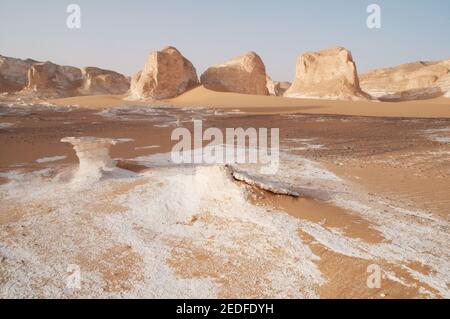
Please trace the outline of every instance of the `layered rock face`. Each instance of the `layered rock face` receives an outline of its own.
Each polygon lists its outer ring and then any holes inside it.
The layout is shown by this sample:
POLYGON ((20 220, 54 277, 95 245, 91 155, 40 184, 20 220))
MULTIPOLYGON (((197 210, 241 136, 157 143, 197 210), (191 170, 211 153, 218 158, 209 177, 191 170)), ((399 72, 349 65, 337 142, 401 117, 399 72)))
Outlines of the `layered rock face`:
POLYGON ((274 81, 268 76, 266 78, 267 83, 267 87, 269 94, 269 95, 276 96, 283 96, 284 93, 288 90, 292 83, 288 82, 284 82, 274 81))
POLYGON ((263 95, 270 95, 267 88, 266 73, 265 66, 260 57, 255 52, 249 52, 222 64, 215 65, 207 69, 201 76, 201 82, 207 89, 224 92, 230 92, 246 94, 263 95))
POLYGON ((123 75, 113 71, 100 69, 95 67, 86 67, 81 70, 83 75, 83 84, 80 90, 81 93, 88 95, 111 94, 123 94, 128 91, 130 86, 130 82, 129 78, 123 75))
POLYGON ((175 97, 198 85, 199 82, 196 70, 192 63, 188 60, 174 47, 167 47, 159 51, 151 53, 148 58, 143 70, 132 77, 130 92, 130 97, 140 99, 166 99, 175 97))
POLYGON ((364 100, 369 99, 369 96, 361 90, 358 77, 356 66, 351 54, 346 48, 337 47, 315 52, 309 52, 302 55, 298 58, 296 69, 296 75, 292 86, 285 92, 284 96, 288 97, 297 98, 330 99, 335 100, 364 100))
POLYGON ((360 77, 360 81, 362 89, 373 96, 383 100, 407 100, 433 98, 439 96, 450 96, 450 60, 435 62, 417 62, 401 65, 396 67, 379 69, 368 72, 360 77))
POLYGON ((27 74, 29 69, 36 61, 30 59, 24 60, 14 58, 6 57, 0 55, 0 92, 13 92, 22 90, 27 84, 28 80, 27 74))

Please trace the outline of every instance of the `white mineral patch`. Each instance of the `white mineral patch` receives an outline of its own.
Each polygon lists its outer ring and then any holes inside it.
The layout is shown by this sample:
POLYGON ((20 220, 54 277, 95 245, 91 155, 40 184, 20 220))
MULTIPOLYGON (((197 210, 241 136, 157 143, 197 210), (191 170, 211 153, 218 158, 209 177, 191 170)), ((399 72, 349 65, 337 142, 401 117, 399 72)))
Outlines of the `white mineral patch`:
POLYGON ((160 145, 149 145, 147 146, 135 147, 135 150, 142 150, 149 149, 160 148, 160 145))
POLYGON ((312 138, 307 139, 297 138, 293 138, 291 139, 286 139, 287 142, 290 142, 288 147, 285 148, 285 150, 294 151, 302 151, 313 150, 326 149, 326 146, 322 144, 316 144, 312 142, 316 139, 312 138))
POLYGON ((444 144, 450 144, 450 128, 443 128, 441 129, 430 129, 423 131, 426 135, 426 137, 434 141, 444 144))
POLYGON ((63 160, 67 158, 67 156, 51 156, 53 157, 48 157, 40 158, 35 161, 38 163, 42 163, 53 162, 63 160))
MULTIPOLYGON (((323 283, 324 279, 313 262, 317 259, 297 235, 298 226, 295 219, 281 212, 276 213, 248 204, 244 189, 233 182, 225 168, 216 166, 184 168, 180 167, 162 168, 129 178, 99 180, 86 191, 75 190, 56 178, 52 181, 44 180, 36 174, 15 174, 11 183, 0 185, 0 192, 7 200, 26 204, 42 199, 52 209, 42 216, 32 213, 12 228, 31 231, 12 242, 7 241, 7 232, 0 232, 0 254, 6 257, 3 269, 9 281, 1 284, 1 297, 61 297, 65 296, 88 297, 145 297, 200 298, 217 297, 221 286, 220 281, 211 276, 187 277, 180 276, 168 263, 169 258, 179 258, 171 252, 185 243, 191 243, 185 249, 199 250, 207 248, 208 254, 220 262, 213 267, 220 267, 223 262, 230 260, 239 272, 244 283, 256 275, 265 284, 258 287, 261 296, 286 297, 317 297, 315 287, 323 283), (94 270, 86 269, 84 264, 80 265, 82 273, 82 289, 78 291, 67 290, 65 284, 67 264, 79 264, 78 255, 100 261, 99 268, 106 262, 101 259, 102 253, 118 246, 127 246, 142 258, 142 262, 135 268, 127 268, 132 274, 136 272, 140 276, 127 278, 124 285, 131 286, 130 290, 119 292, 105 290, 106 278, 94 270), (128 191, 114 196, 109 195, 115 187, 134 181, 146 181, 128 191), (109 204, 120 205, 125 211, 119 214, 109 214, 101 211, 109 204), (94 210, 88 208, 106 196, 108 200, 94 210), (32 288, 44 281, 39 291, 32 288), (205 216, 194 223, 195 216, 205 216)), ((251 297, 244 292, 240 297, 251 297)), ((224 275, 233 277, 233 271, 224 275)), ((180 264, 189 262, 181 259, 180 264)), ((235 285, 243 284, 236 280, 235 285)))
POLYGON ((0 124, 0 129, 5 129, 10 128, 14 126, 14 123, 10 123, 5 122, 1 123, 0 124))
MULTIPOLYGON (((0 281, 0 298, 44 297, 171 298, 208 298, 221 296, 225 289, 236 297, 250 297, 255 286, 259 297, 290 298, 318 297, 317 288, 327 280, 317 266, 318 258, 298 235, 299 229, 313 237, 315 241, 338 254, 399 265, 418 281, 421 291, 429 296, 449 298, 450 250, 449 222, 433 215, 400 207, 384 198, 372 197, 336 176, 318 163, 283 151, 280 155, 280 169, 276 175, 261 175, 258 164, 240 164, 235 167, 248 181, 276 191, 296 192, 332 202, 367 220, 386 239, 378 243, 368 243, 356 238, 347 237, 342 230, 290 216, 274 208, 252 205, 247 200, 246 188, 233 180, 229 171, 222 165, 178 165, 170 161, 170 152, 138 158, 139 162, 152 168, 138 174, 118 169, 109 155, 109 149, 121 140, 84 137, 62 139, 74 145, 80 165, 50 175, 47 171, 12 171, 0 174, 9 181, 0 185, 1 213, 4 217, 18 207, 25 207, 19 220, 0 226, 0 255, 3 259, 1 272, 6 280, 0 281), (66 286, 68 264, 80 264, 82 282, 80 290, 68 290, 66 286), (430 267, 431 271, 423 273, 408 266, 413 261, 430 267), (75 169, 74 180, 88 188, 73 187, 73 181, 64 178, 75 169), (118 267, 126 267, 115 278, 108 277, 118 267), (208 257, 199 263, 195 254, 208 257), (121 290, 108 289, 117 282, 121 290)), ((408 286, 407 280, 390 273, 388 277, 408 286)))

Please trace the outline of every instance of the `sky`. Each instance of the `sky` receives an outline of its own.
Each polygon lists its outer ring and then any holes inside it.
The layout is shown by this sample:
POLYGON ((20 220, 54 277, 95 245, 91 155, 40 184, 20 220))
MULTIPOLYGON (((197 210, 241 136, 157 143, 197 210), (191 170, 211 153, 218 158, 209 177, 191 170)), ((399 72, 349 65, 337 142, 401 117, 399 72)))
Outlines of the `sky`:
POLYGON ((114 70, 130 76, 142 68, 149 53, 169 45, 177 47, 183 55, 193 63, 199 75, 209 66, 222 62, 251 50, 259 54, 265 63, 268 74, 275 80, 290 81, 294 78, 296 58, 304 52, 318 50, 339 45, 351 50, 359 72, 362 73, 370 69, 420 60, 450 59, 450 0, 306 0, 158 0, 70 0, 0 0, 0 55, 33 59, 80 67, 95 66, 114 70), (81 29, 69 29, 66 24, 68 4, 77 3, 81 9, 81 29), (366 24, 368 5, 374 3, 381 6, 381 29, 369 29, 366 24))

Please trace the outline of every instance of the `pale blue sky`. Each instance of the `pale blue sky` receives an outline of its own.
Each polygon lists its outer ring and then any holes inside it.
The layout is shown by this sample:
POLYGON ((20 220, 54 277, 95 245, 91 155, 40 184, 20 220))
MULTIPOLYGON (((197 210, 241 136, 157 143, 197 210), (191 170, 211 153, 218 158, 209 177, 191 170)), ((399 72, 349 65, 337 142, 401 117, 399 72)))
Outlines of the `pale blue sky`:
POLYGON ((292 80, 297 56, 303 52, 339 45, 351 50, 360 72, 376 67, 389 66, 412 61, 450 58, 450 0, 306 0, 170 0, 148 1, 116 0, 27 0, 0 0, 0 55, 47 60, 60 64, 81 66, 97 66, 114 70, 130 75, 141 69, 148 53, 168 45, 176 46, 196 67, 199 74, 210 65, 221 62, 252 49, 261 56, 270 75, 276 80, 292 80), (366 27, 366 6, 371 3, 378 3, 382 10, 382 29, 372 31, 366 27), (82 11, 82 29, 71 29, 66 28, 66 6, 71 3, 80 4, 82 11))

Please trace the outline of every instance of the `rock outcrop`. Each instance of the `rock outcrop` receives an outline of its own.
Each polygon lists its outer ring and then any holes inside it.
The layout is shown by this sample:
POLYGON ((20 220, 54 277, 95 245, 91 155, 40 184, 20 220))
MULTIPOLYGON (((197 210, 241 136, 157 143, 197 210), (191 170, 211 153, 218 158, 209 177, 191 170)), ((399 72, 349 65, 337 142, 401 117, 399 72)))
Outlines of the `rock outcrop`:
POLYGON ((205 71, 201 76, 201 82, 207 89, 224 92, 230 92, 246 94, 263 95, 269 95, 267 87, 265 65, 259 56, 253 52, 249 52, 224 63, 212 66, 205 71))
POLYGON ((81 87, 83 80, 81 70, 75 67, 57 65, 50 62, 44 62, 32 65, 28 72, 28 83, 24 90, 26 92, 35 92, 41 96, 50 97, 62 97, 79 95, 77 90, 81 87))
POLYGON ((87 95, 115 94, 123 94, 128 91, 130 86, 130 82, 129 78, 123 75, 113 71, 107 70, 102 69, 94 67, 86 67, 81 70, 83 75, 83 83, 80 89, 80 93, 87 95))
POLYGON ((360 76, 360 81, 362 89, 373 96, 381 100, 391 101, 400 100, 409 100, 433 98, 440 96, 450 96, 450 60, 434 62, 417 62, 405 64, 390 68, 377 69, 360 76))
POLYGON ((288 90, 292 83, 288 82, 284 82, 274 81, 268 76, 266 78, 267 83, 267 87, 269 94, 269 95, 276 96, 283 96, 284 93, 288 90))
POLYGON ((22 90, 26 86, 28 82, 28 78, 27 76, 29 68, 34 64, 39 62, 30 59, 24 60, 2 56, 0 54, 0 92, 14 92, 22 90))
POLYGON ((123 94, 127 92, 129 88, 129 79, 121 74, 115 72, 94 67, 88 67, 81 69, 75 67, 58 65, 51 62, 40 62, 29 59, 25 60, 18 59, 0 56, 0 92, 16 93, 39 98, 65 97, 83 95, 116 94, 123 94))
POLYGON ((167 47, 159 51, 151 53, 147 59, 144 69, 131 78, 130 98, 143 99, 166 99, 175 97, 198 85, 199 82, 196 70, 192 63, 188 60, 174 47, 167 47))
POLYGON ((360 87, 356 66, 351 54, 346 48, 337 47, 315 52, 309 52, 302 55, 298 58, 296 69, 296 75, 293 83, 289 89, 283 95, 287 97, 298 98, 329 99, 334 100, 365 100, 370 98, 367 94, 362 91, 360 87))

